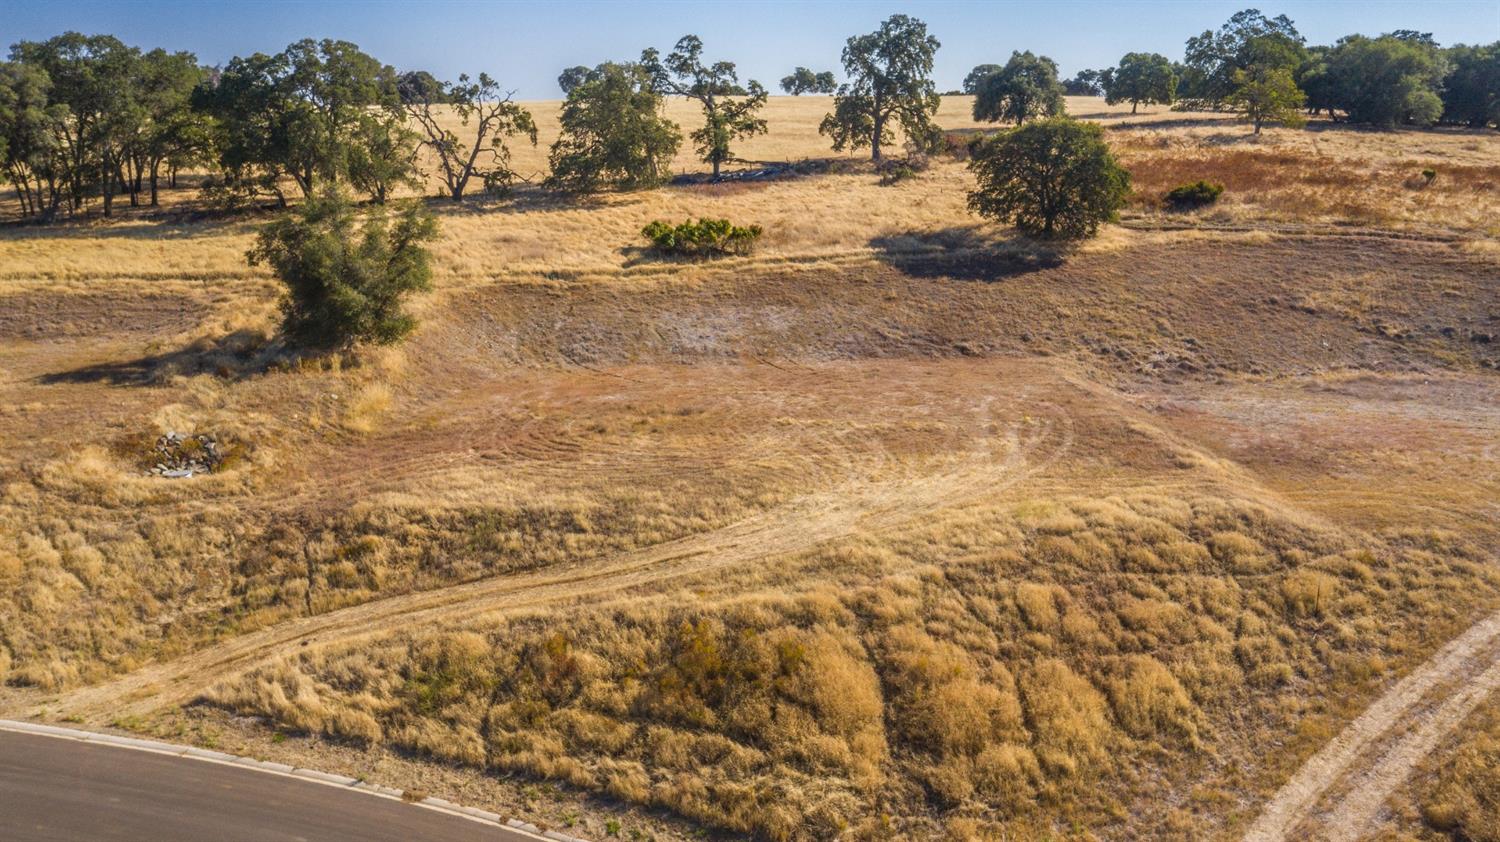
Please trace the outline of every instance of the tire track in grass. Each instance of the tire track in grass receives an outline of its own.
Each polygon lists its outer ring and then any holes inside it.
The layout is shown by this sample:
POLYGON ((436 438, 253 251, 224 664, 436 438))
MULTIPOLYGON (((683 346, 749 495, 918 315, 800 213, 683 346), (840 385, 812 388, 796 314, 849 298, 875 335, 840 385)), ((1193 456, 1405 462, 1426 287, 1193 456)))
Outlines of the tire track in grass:
POLYGON ((1476 623, 1386 692, 1304 764, 1264 807, 1243 842, 1277 842, 1315 838, 1329 842, 1351 842, 1364 837, 1380 819, 1386 799, 1408 778, 1418 764, 1488 696, 1500 689, 1500 615, 1499 611, 1476 623))

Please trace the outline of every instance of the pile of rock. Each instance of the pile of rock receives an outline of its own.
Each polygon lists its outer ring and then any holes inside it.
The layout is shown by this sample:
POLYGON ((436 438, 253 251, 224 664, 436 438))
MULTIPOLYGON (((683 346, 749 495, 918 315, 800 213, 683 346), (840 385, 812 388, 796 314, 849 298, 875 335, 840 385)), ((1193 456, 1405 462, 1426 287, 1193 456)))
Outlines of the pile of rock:
POLYGON ((224 459, 224 452, 216 437, 209 433, 189 435, 169 431, 157 439, 152 452, 153 466, 148 470, 148 474, 168 478, 189 478, 197 474, 211 473, 219 467, 224 459))

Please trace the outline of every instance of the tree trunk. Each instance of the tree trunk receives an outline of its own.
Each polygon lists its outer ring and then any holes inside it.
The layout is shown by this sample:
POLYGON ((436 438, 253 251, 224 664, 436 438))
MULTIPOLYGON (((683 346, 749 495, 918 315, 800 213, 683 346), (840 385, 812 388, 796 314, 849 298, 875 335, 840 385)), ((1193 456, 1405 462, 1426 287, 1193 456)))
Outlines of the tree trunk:
POLYGON ((115 174, 110 172, 109 166, 105 162, 101 176, 101 192, 103 203, 103 212, 105 217, 111 216, 112 210, 112 202, 115 189, 115 174))
POLYGON ((150 198, 150 206, 155 207, 159 206, 158 196, 159 162, 153 161, 151 167, 149 180, 150 198))
POLYGON ((877 162, 881 160, 881 139, 885 122, 885 118, 877 113, 874 120, 874 128, 872 136, 872 160, 877 162))
POLYGON ((1132 110, 1131 114, 1134 115, 1137 113, 1138 101, 1132 100, 1132 110))

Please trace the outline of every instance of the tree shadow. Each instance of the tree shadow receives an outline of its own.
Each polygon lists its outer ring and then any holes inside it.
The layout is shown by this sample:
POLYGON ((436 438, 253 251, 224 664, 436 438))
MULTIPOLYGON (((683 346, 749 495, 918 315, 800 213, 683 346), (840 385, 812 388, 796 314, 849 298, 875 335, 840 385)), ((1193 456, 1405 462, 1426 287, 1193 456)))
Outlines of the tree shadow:
POLYGON ((936 231, 916 231, 876 237, 868 242, 876 251, 879 260, 912 277, 987 282, 997 282, 1013 277, 1060 266, 1067 252, 1066 246, 1038 242, 1023 238, 1004 240, 987 235, 977 226, 956 226, 936 231))
POLYGON ((1240 117, 1230 114, 1219 117, 1184 117, 1129 121, 1122 121, 1105 124, 1106 129, 1112 131, 1137 130, 1162 130, 1201 127, 1225 127, 1244 123, 1240 117))
POLYGON ((623 257, 622 268, 632 268, 643 265, 664 266, 704 266, 723 261, 730 261, 744 258, 739 254, 720 254, 686 255, 665 253, 653 245, 627 245, 618 249, 617 253, 623 257))
POLYGON ((519 185, 502 194, 487 194, 482 191, 467 193, 459 202, 445 196, 427 196, 423 200, 427 208, 435 213, 452 216, 497 213, 544 213, 598 207, 607 203, 605 197, 627 195, 633 191, 604 191, 598 194, 572 192, 535 185, 519 185))
POLYGON ((133 360, 94 364, 71 370, 42 375, 36 381, 43 384, 82 383, 101 383, 120 386, 144 386, 159 385, 176 376, 190 376, 210 373, 225 380, 238 381, 263 373, 276 363, 281 356, 279 344, 270 340, 261 332, 242 329, 218 338, 203 338, 178 349, 144 356, 133 360))

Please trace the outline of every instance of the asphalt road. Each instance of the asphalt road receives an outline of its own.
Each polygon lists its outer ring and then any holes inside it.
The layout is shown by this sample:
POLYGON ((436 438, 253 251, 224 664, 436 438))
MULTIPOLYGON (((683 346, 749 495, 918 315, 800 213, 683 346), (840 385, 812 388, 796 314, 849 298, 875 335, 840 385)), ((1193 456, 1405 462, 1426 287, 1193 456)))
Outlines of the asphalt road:
POLYGON ((124 840, 131 842, 380 842, 459 842, 534 842, 535 837, 389 799, 233 766, 116 747, 0 730, 0 838, 9 842, 124 840))

